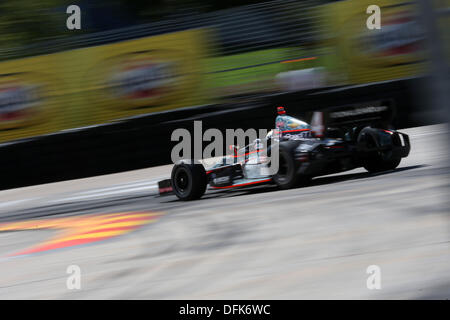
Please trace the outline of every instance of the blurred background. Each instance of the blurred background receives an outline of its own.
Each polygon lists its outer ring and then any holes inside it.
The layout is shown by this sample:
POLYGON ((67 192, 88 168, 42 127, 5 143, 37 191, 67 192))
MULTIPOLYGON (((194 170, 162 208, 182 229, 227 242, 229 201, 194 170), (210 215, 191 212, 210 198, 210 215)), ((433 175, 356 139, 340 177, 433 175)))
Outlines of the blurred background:
POLYGON ((290 112, 308 118, 305 113, 326 107, 383 100, 396 105, 397 113, 396 126, 400 128, 448 121, 448 77, 450 49, 449 39, 450 15, 447 1, 354 0, 334 1, 309 0, 305 1, 207 1, 200 0, 178 1, 169 0, 149 1, 96 0, 82 1, 48 0, 5 0, 0 3, 0 158, 3 188, 127 170, 168 163, 170 132, 176 127, 189 127, 192 120, 203 120, 206 128, 273 127, 273 105, 284 104, 290 112), (380 6, 382 29, 368 30, 366 7, 374 3, 380 6), (81 8, 81 30, 68 30, 66 9, 72 3, 81 8), (34 161, 16 161, 25 157, 34 161), (339 93, 329 89, 340 87, 339 93))

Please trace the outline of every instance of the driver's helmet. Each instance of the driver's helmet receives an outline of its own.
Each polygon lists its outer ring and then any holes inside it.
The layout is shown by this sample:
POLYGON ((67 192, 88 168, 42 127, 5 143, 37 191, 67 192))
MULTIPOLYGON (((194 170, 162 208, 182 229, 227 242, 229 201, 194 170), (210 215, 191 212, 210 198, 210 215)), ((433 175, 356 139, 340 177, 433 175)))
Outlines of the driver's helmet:
POLYGON ((290 116, 286 115, 286 113, 285 108, 281 106, 277 108, 278 114, 276 118, 275 123, 276 128, 280 131, 281 135, 288 133, 293 134, 307 130, 310 130, 310 126, 309 124, 305 122, 290 116))

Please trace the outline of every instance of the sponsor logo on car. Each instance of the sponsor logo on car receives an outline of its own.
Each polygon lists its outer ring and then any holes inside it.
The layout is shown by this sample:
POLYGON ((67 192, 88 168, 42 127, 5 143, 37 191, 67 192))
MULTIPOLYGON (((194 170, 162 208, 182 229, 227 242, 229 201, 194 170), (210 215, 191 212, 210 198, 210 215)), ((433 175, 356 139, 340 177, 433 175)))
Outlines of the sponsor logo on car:
POLYGON ((330 117, 335 118, 341 118, 345 117, 356 116, 365 114, 376 113, 384 111, 388 109, 388 107, 386 106, 366 106, 368 107, 356 108, 358 109, 349 110, 334 112, 330 113, 330 117))

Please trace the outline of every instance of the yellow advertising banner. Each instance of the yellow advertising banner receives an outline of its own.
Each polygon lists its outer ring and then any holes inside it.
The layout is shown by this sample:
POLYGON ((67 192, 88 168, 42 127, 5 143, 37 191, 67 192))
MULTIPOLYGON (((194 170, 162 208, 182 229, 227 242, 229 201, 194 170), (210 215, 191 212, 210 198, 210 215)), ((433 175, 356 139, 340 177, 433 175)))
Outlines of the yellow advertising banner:
POLYGON ((180 32, 79 49, 48 55, 4 62, 0 63, 0 142, 54 132, 65 129, 92 125, 149 113, 206 103, 207 98, 203 89, 203 68, 202 64, 207 53, 206 30, 190 30, 180 32))
POLYGON ((63 105, 59 94, 63 85, 63 80, 58 75, 54 73, 53 62, 48 56, 41 56, 39 57, 29 58, 18 61, 8 61, 0 64, 0 142, 52 132, 62 129, 64 125, 61 107, 63 105))
POLYGON ((424 42, 424 33, 417 18, 418 14, 416 5, 412 1, 398 0, 348 0, 324 5, 326 18, 324 22, 326 26, 325 31, 332 47, 334 49, 335 61, 334 66, 339 68, 338 71, 345 75, 345 81, 349 83, 363 83, 381 81, 415 76, 423 72, 425 59, 424 42), (367 12, 368 6, 377 5, 380 9, 381 24, 379 29, 370 29, 367 25, 367 20, 373 15, 374 11, 367 12))

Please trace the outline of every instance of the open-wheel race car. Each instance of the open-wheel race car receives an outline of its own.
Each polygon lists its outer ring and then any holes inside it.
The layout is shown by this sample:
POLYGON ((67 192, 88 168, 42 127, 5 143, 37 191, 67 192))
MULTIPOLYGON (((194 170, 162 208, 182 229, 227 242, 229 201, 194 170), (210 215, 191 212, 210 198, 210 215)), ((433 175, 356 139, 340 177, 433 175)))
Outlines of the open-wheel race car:
POLYGON ((181 200, 194 200, 203 196, 207 188, 219 190, 251 186, 267 183, 276 184, 279 188, 284 189, 307 185, 311 178, 363 167, 370 172, 377 172, 396 169, 403 157, 407 157, 410 151, 409 135, 394 130, 391 125, 392 107, 378 104, 361 107, 336 108, 325 112, 315 112, 312 117, 311 125, 298 119, 287 115, 283 107, 278 107, 278 115, 275 120, 276 128, 270 132, 265 139, 257 139, 243 148, 232 146, 234 152, 219 159, 212 165, 206 168, 203 164, 192 160, 182 160, 174 165, 170 178, 159 182, 160 194, 173 193, 181 200), (277 150, 279 156, 276 172, 270 172, 270 157, 261 154, 269 154, 268 149, 277 150), (325 116, 327 125, 323 125, 325 116), (275 149, 273 143, 277 144, 275 149))

